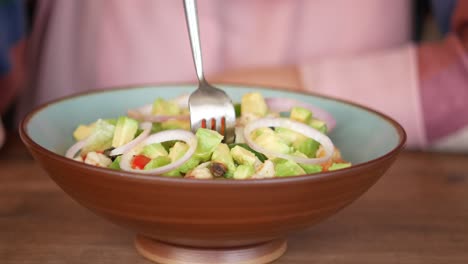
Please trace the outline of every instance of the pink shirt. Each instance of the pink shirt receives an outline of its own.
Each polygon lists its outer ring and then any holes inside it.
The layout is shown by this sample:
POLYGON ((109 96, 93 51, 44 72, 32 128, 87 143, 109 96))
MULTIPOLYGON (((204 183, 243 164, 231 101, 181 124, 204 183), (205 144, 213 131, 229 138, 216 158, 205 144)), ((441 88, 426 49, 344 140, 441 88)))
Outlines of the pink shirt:
MULTIPOLYGON (((233 1, 199 0, 198 5, 205 70, 208 75, 231 69, 247 67, 268 67, 294 64, 298 66, 306 89, 354 101, 373 107, 390 115, 402 123, 408 133, 408 142, 411 147, 427 146, 427 137, 419 84, 416 50, 410 43, 411 15, 411 0, 329 0, 325 1, 271 0, 239 0, 233 1)), ((32 97, 23 99, 23 111, 34 105, 75 92, 104 87, 164 82, 174 82, 194 80, 195 76, 184 16, 182 1, 152 0, 123 0, 115 1, 93 0, 67 1, 43 0, 38 3, 39 7, 37 19, 32 38, 33 64, 39 67, 33 78, 32 97)))

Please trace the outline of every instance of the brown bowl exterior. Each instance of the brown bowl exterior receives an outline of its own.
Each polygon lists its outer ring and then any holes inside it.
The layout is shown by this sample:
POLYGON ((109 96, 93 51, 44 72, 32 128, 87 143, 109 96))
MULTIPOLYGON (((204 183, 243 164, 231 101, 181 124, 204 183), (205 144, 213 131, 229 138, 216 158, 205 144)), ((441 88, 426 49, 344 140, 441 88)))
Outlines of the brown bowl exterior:
POLYGON ((22 131, 22 138, 35 158, 62 189, 79 203, 114 223, 144 235, 161 241, 180 245, 200 247, 227 247, 247 245, 263 242, 286 236, 288 233, 306 228, 330 216, 356 199, 372 186, 394 161, 403 144, 390 153, 376 160, 346 169, 316 175, 264 180, 231 181, 227 180, 211 181, 169 178, 154 176, 142 176, 135 174, 94 167, 70 160, 45 150, 36 144, 22 131))

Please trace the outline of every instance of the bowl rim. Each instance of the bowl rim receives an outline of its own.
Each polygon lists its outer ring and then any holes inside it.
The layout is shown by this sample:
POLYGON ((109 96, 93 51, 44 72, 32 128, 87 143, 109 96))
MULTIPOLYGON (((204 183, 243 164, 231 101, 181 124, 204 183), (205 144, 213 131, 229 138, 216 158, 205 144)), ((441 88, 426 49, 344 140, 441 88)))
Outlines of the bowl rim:
POLYGON ((127 180, 138 181, 154 181, 179 184, 216 185, 223 186, 227 185, 278 184, 296 182, 326 180, 342 176, 351 172, 356 172, 388 159, 396 155, 404 148, 407 139, 407 135, 403 127, 395 120, 389 116, 379 111, 363 105, 351 101, 317 93, 312 91, 294 90, 290 90, 285 87, 252 85, 246 84, 225 82, 221 83, 216 83, 216 85, 234 87, 240 89, 254 89, 272 91, 278 91, 295 94, 301 94, 339 102, 357 107, 378 116, 387 122, 396 130, 399 137, 398 144, 382 156, 352 166, 344 169, 311 174, 287 177, 280 177, 264 179, 236 180, 203 180, 164 176, 158 175, 150 175, 133 172, 121 171, 98 167, 78 162, 49 150, 36 143, 28 134, 27 125, 34 116, 51 105, 79 97, 103 93, 109 93, 121 90, 139 89, 152 87, 156 88, 161 87, 166 87, 197 86, 192 82, 180 82, 178 83, 149 83, 132 85, 114 86, 102 89, 92 89, 75 93, 55 99, 39 105, 35 107, 23 117, 19 125, 19 131, 20 137, 25 144, 37 151, 57 161, 67 164, 71 168, 76 167, 92 171, 110 177, 122 177, 127 180))

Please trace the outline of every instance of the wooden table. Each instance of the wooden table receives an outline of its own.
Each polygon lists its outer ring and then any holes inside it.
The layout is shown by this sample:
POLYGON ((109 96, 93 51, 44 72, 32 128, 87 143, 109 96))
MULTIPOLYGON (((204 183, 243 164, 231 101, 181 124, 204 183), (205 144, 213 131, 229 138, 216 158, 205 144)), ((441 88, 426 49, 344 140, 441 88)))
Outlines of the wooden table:
MULTIPOLYGON (((312 263, 354 263, 358 264, 373 263, 437 263, 468 264, 468 155, 458 155, 405 152, 376 185, 357 201, 326 221, 307 230, 290 236, 288 252, 275 263, 299 264, 312 263)), ((25 263, 113 263, 151 263, 139 255, 133 247, 134 234, 111 224, 77 204, 52 182, 43 170, 32 159, 16 135, 12 136, 5 147, 0 151, 0 264, 25 263)))

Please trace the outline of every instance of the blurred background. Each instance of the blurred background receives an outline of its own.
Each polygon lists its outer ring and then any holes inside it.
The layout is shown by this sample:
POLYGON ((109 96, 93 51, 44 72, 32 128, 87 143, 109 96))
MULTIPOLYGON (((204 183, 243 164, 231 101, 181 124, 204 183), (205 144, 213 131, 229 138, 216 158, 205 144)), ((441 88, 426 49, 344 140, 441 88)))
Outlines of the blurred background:
MULTIPOLYGON (((461 0, 329 0, 239 1, 198 0, 205 68, 210 81, 270 86, 319 93, 357 102, 387 113, 401 123, 408 132, 408 148, 464 152, 467 148, 468 101, 467 42, 467 1, 461 0)), ((16 133, 18 122, 36 106, 70 94, 109 87, 194 81, 195 77, 184 18, 182 1, 167 1, 157 0, 125 1, 85 0, 81 1, 27 0, 1 0, 0 6, 0 108, 3 125, 10 134, 16 133)))

